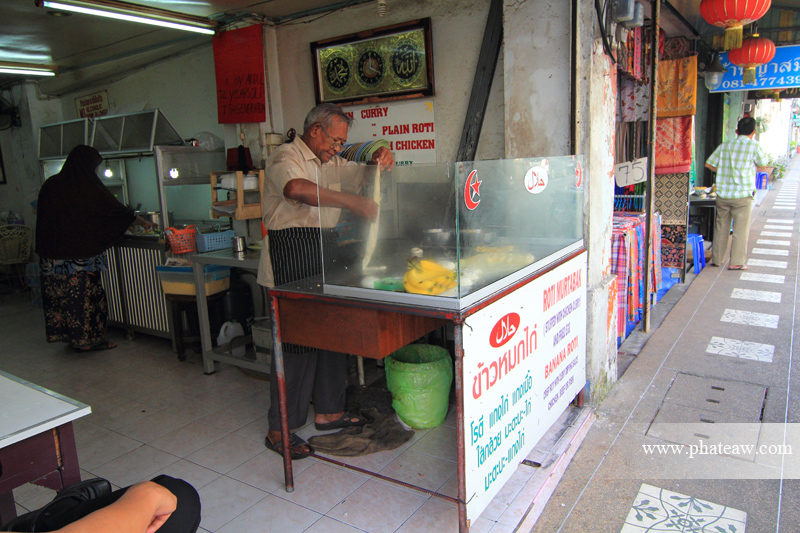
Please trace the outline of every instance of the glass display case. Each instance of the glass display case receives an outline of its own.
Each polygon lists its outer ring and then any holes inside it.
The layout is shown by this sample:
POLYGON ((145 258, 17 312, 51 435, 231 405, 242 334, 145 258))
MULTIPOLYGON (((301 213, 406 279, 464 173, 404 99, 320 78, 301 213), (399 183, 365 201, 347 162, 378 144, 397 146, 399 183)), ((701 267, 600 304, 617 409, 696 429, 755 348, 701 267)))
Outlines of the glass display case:
POLYGON ((564 260, 583 248, 583 161, 579 155, 543 158, 498 160, 417 165, 379 172, 374 166, 323 167, 318 170, 317 182, 339 190, 355 189, 364 184, 360 193, 380 203, 377 223, 368 223, 346 211, 324 206, 320 197, 321 250, 323 267, 323 291, 327 294, 361 298, 452 310, 463 309, 528 276, 564 260), (350 237, 343 240, 344 227, 355 226, 350 237), (379 182, 379 194, 374 191, 376 174, 379 182))
POLYGON ((211 218, 212 195, 210 185, 210 173, 217 171, 224 171, 226 167, 225 153, 221 151, 210 151, 190 146, 155 146, 159 206, 156 210, 164 214, 165 227, 177 224, 214 225, 220 222, 211 218))
POLYGON ((75 146, 83 144, 88 146, 93 123, 89 118, 83 118, 74 120, 51 124, 41 127, 39 133, 39 159, 64 159, 75 146))

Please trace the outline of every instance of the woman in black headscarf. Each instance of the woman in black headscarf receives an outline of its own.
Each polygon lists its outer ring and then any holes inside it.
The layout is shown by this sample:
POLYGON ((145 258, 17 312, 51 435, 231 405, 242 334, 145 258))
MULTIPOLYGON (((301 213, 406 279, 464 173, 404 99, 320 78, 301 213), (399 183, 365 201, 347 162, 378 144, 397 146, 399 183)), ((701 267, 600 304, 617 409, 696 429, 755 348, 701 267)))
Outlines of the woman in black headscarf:
POLYGON ((102 159, 98 151, 90 146, 79 145, 71 151, 61 171, 44 182, 38 197, 36 231, 36 252, 39 256, 43 282, 43 301, 47 342, 68 342, 77 352, 113 349, 117 344, 104 339, 107 315, 107 303, 101 281, 101 274, 108 266, 106 252, 132 224, 147 226, 153 225, 135 214, 133 210, 119 202, 97 176, 97 171, 102 159))

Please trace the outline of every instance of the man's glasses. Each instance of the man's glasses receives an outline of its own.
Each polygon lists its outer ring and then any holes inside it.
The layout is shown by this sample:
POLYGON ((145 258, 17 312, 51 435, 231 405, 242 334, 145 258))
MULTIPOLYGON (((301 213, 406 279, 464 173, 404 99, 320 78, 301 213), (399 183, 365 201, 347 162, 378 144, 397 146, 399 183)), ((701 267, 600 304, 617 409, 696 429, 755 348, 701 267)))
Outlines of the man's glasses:
POLYGON ((319 124, 321 129, 326 136, 331 142, 332 144, 332 148, 333 148, 338 151, 341 150, 341 149, 346 141, 337 141, 332 138, 326 130, 322 124, 319 124))

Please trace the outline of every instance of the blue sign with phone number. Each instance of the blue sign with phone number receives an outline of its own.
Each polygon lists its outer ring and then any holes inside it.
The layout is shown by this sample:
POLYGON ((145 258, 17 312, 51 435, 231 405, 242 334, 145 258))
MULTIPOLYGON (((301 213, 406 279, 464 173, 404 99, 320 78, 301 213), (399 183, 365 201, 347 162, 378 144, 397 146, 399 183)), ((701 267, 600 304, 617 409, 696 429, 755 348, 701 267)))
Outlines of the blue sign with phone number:
POLYGON ((800 45, 790 45, 786 46, 776 47, 776 53, 772 61, 756 68, 756 82, 752 84, 744 84, 742 80, 743 69, 731 63, 726 52, 720 53, 720 61, 728 70, 723 76, 723 80, 719 87, 711 91, 712 93, 764 89, 780 89, 796 87, 800 87, 800 45))

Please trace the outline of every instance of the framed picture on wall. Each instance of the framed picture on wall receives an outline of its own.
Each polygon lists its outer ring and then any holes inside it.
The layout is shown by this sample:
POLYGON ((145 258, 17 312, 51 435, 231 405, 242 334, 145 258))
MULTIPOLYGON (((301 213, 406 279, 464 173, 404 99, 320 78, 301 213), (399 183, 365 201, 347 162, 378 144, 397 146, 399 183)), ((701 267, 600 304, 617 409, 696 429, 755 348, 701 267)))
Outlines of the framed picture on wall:
POLYGON ((314 68, 315 93, 317 103, 358 104, 434 95, 434 78, 430 18, 417 20, 310 43, 314 68))

